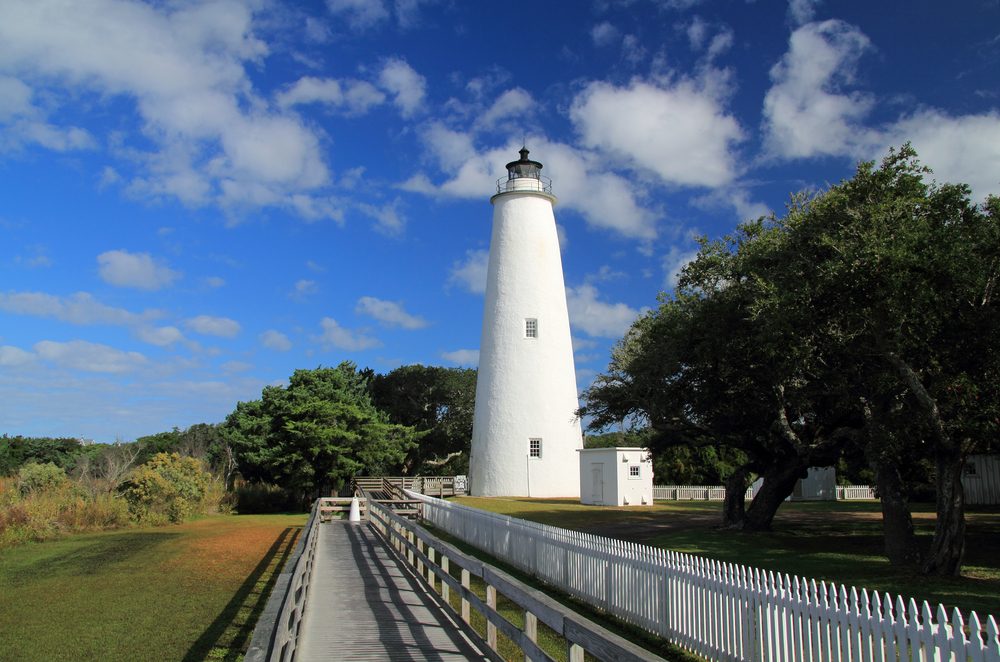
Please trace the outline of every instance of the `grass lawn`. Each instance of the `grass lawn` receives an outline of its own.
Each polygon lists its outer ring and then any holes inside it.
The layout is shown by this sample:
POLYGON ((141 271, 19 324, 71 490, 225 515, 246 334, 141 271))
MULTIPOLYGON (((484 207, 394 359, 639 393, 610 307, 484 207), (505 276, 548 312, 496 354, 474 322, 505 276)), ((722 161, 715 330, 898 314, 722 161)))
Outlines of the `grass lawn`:
MULTIPOLYGON (((962 578, 941 578, 921 576, 911 569, 893 568, 881 555, 882 543, 880 505, 876 502, 804 502, 783 504, 769 533, 743 533, 716 529, 721 510, 720 502, 657 502, 654 506, 625 508, 584 506, 575 501, 554 499, 476 498, 468 497, 454 500, 466 505, 561 527, 598 534, 773 571, 871 589, 915 599, 959 607, 967 616, 969 611, 1000 617, 1000 511, 973 510, 967 514, 967 548, 962 578)), ((933 505, 917 504, 914 517, 921 544, 929 545, 934 525, 933 505)))
POLYGON ((273 571, 284 562, 305 523, 306 515, 212 516, 181 525, 142 529, 130 529, 74 536, 54 541, 24 545, 0 551, 0 660, 237 660, 248 643, 254 624, 270 590, 273 571))

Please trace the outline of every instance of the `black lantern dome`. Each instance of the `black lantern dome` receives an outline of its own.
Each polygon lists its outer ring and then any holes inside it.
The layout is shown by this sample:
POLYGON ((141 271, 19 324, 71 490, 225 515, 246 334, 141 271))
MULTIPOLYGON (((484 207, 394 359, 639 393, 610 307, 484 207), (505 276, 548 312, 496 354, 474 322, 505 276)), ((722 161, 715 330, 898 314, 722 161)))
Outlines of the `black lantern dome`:
POLYGON ((523 145, 519 152, 521 158, 506 165, 508 172, 508 179, 524 178, 541 179, 540 172, 543 166, 540 162, 535 161, 528 159, 529 150, 523 145))

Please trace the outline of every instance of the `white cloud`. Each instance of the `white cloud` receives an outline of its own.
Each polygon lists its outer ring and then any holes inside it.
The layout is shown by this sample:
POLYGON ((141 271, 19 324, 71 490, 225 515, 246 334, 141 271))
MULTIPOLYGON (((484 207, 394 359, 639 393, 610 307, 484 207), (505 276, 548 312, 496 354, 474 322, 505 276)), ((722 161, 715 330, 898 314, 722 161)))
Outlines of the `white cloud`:
POLYGON ((324 333, 316 339, 325 347, 332 347, 348 351, 359 351, 379 346, 382 343, 360 331, 352 331, 341 326, 333 318, 325 317, 320 321, 324 333))
MULTIPOLYGON (((289 191, 300 191, 327 183, 328 177, 316 133, 296 117, 268 111, 266 102, 256 95, 245 67, 259 62, 268 52, 267 46, 252 34, 253 3, 228 2, 143 4, 113 0, 94 0, 84 3, 39 0, 29 3, 0 5, 0 68, 18 71, 26 83, 37 85, 51 106, 77 103, 82 93, 134 104, 143 136, 134 145, 126 140, 116 149, 147 168, 128 184, 127 190, 135 195, 174 196, 186 203, 199 205, 214 201, 224 205, 279 204, 289 191), (227 197, 227 192, 257 187, 270 192, 249 197, 227 197)), ((57 150, 85 146, 89 138, 73 127, 36 127, 33 137, 57 150)))
POLYGON ((609 22, 605 21, 594 26, 590 32, 593 43, 597 46, 602 47, 614 44, 620 37, 620 31, 609 22))
POLYGON ((166 326, 164 327, 145 327, 139 328, 136 332, 137 337, 144 342, 159 346, 169 346, 185 339, 180 330, 173 326, 166 326))
POLYGON ((283 352, 288 351, 292 348, 292 344, 286 335, 278 331, 272 329, 264 332, 259 336, 259 340, 264 347, 277 351, 283 352))
POLYGON ((221 277, 215 276, 204 278, 205 284, 209 287, 214 288, 218 288, 222 287, 226 285, 226 281, 221 277))
POLYGON ((111 373, 124 373, 133 371, 147 363, 146 357, 139 353, 119 350, 106 345, 79 340, 66 342, 42 341, 34 345, 35 352, 42 359, 63 368, 90 372, 111 373))
POLYGON ((789 0, 788 13, 790 19, 794 25, 802 25, 813 20, 817 8, 822 2, 822 0, 789 0))
POLYGON ((158 261, 153 259, 148 253, 132 253, 122 250, 113 250, 100 254, 97 258, 100 276, 106 283, 121 287, 127 287, 146 290, 157 290, 170 285, 175 280, 180 277, 180 273, 175 271, 158 261))
POLYGON ((515 121, 519 124, 523 121, 523 117, 529 114, 535 106, 535 101, 527 91, 519 87, 508 90, 501 94, 489 108, 478 116, 476 123, 477 130, 490 130, 506 121, 515 121))
POLYGON ((27 365, 31 363, 35 360, 35 355, 32 353, 13 346, 4 345, 0 347, 0 367, 17 367, 27 365))
POLYGON ((665 276, 664 286, 667 291, 672 291, 677 285, 681 270, 690 262, 698 256, 699 248, 683 248, 676 246, 672 246, 663 258, 662 263, 665 276))
POLYGON ((278 94, 276 98, 277 104, 283 108, 306 104, 317 103, 344 109, 349 115, 360 115, 385 101, 385 95, 369 82, 354 80, 341 81, 327 78, 303 77, 296 81, 292 86, 278 94))
POLYGON ((387 326, 396 327, 412 330, 428 327, 428 322, 423 318, 409 314, 404 309, 402 303, 383 300, 368 296, 359 299, 355 309, 356 313, 372 317, 378 320, 387 326))
POLYGON ((379 75, 379 84, 385 89, 394 95, 394 103, 404 117, 410 117, 421 107, 426 93, 426 79, 412 68, 405 60, 394 58, 386 61, 379 75))
POLYGON ((636 81, 623 88, 600 82, 592 82, 573 100, 570 116, 584 143, 620 158, 631 166, 652 171, 666 183, 690 186, 719 186, 732 180, 735 175, 734 145, 743 140, 744 134, 735 118, 726 112, 709 81, 698 82, 685 79, 672 85, 662 86, 636 81))
POLYGON ((442 352, 441 357, 447 361, 460 366, 473 367, 478 366, 480 351, 472 349, 460 349, 454 351, 442 352))
POLYGON ((380 233, 387 236, 397 236, 401 234, 405 228, 406 224, 406 219, 399 210, 401 202, 397 197, 393 202, 379 206, 366 203, 359 203, 358 208, 366 215, 376 220, 375 229, 380 233))
POLYGON ((201 315, 188 319, 184 322, 186 327, 200 334, 228 338, 235 337, 241 331, 241 325, 236 321, 229 318, 205 315, 201 315))
POLYGON ((771 70, 770 74, 773 84, 764 98, 763 121, 765 150, 770 157, 797 158, 830 155, 856 154, 868 150, 873 137, 861 125, 875 102, 869 95, 858 92, 846 92, 841 89, 852 81, 858 60, 871 47, 869 39, 857 28, 840 20, 829 20, 819 23, 809 23, 795 30, 790 37, 789 50, 771 70))
MULTIPOLYGON (((628 237, 648 239, 656 235, 654 214, 640 205, 639 199, 642 194, 634 181, 608 171, 606 161, 598 154, 528 135, 527 142, 532 148, 532 158, 538 157, 544 161, 544 174, 551 174, 560 206, 579 212, 592 227, 609 229, 628 237), (598 177, 602 185, 593 186, 598 177)), ((481 153, 474 148, 471 134, 454 131, 439 124, 432 124, 426 127, 422 136, 430 154, 436 157, 441 170, 452 176, 441 184, 435 184, 421 172, 400 186, 406 190, 442 197, 481 198, 496 190, 496 180, 503 171, 503 165, 515 158, 521 144, 519 140, 481 153)))
POLYGON ((331 14, 344 17, 353 30, 366 30, 389 18, 389 12, 386 8, 383 0, 326 0, 327 7, 331 14))
POLYGON ((585 284, 577 288, 567 287, 567 301, 572 327, 593 337, 621 338, 642 311, 634 309, 623 303, 607 303, 599 300, 599 293, 593 285, 585 284))
POLYGON ((253 365, 245 362, 234 360, 221 363, 220 368, 223 372, 232 374, 233 373, 245 372, 253 368, 253 365))
POLYGON ((464 260, 453 264, 449 277, 449 283, 458 284, 468 291, 477 294, 484 294, 486 286, 489 256, 488 250, 467 250, 464 260))
POLYGON ((137 314, 123 309, 105 305, 101 303, 88 293, 80 292, 64 298, 40 292, 11 292, 6 294, 0 293, 0 310, 11 313, 51 318, 77 325, 136 325, 162 316, 161 311, 149 310, 137 314))
POLYGON ((303 301, 309 296, 318 292, 319 290, 317 283, 315 281, 307 279, 300 279, 295 283, 294 288, 290 296, 297 301, 303 301))
POLYGON ((978 115, 952 116, 936 109, 925 109, 902 118, 886 129, 880 137, 882 148, 869 154, 868 158, 881 158, 889 146, 898 147, 907 141, 911 142, 922 163, 933 169, 933 177, 940 182, 965 183, 972 187, 975 197, 982 198, 989 194, 1000 195, 1000 113, 995 111, 978 115))

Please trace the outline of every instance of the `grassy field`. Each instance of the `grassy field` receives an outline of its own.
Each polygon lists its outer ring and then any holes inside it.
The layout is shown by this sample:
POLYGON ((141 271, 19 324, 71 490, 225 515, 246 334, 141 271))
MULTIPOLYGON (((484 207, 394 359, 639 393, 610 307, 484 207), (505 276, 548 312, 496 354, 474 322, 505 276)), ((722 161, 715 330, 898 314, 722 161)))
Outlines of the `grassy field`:
MULTIPOLYGON (((722 505, 717 502, 657 502, 655 506, 620 508, 585 506, 570 500, 540 500, 466 497, 455 501, 467 505, 544 523, 799 576, 877 590, 963 609, 1000 617, 1000 511, 969 511, 966 559, 962 578, 934 578, 890 566, 881 554, 882 545, 880 511, 878 502, 805 502, 784 504, 777 515, 772 532, 751 534, 716 529, 722 505)), ((918 505, 914 516, 921 544, 929 545, 935 518, 931 504, 918 505)))
POLYGON ((253 626, 270 590, 273 571, 284 562, 305 523, 306 515, 212 516, 182 525, 89 534, 0 550, 0 660, 236 660, 249 642, 253 626))

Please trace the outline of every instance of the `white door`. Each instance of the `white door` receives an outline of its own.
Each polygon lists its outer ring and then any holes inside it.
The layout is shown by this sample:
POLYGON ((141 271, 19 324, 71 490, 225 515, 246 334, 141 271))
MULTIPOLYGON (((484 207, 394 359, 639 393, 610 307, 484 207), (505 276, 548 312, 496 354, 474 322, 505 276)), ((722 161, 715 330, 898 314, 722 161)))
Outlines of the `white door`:
POLYGON ((597 504, 603 504, 604 485, 603 474, 603 463, 592 464, 592 492, 591 501, 597 504))

